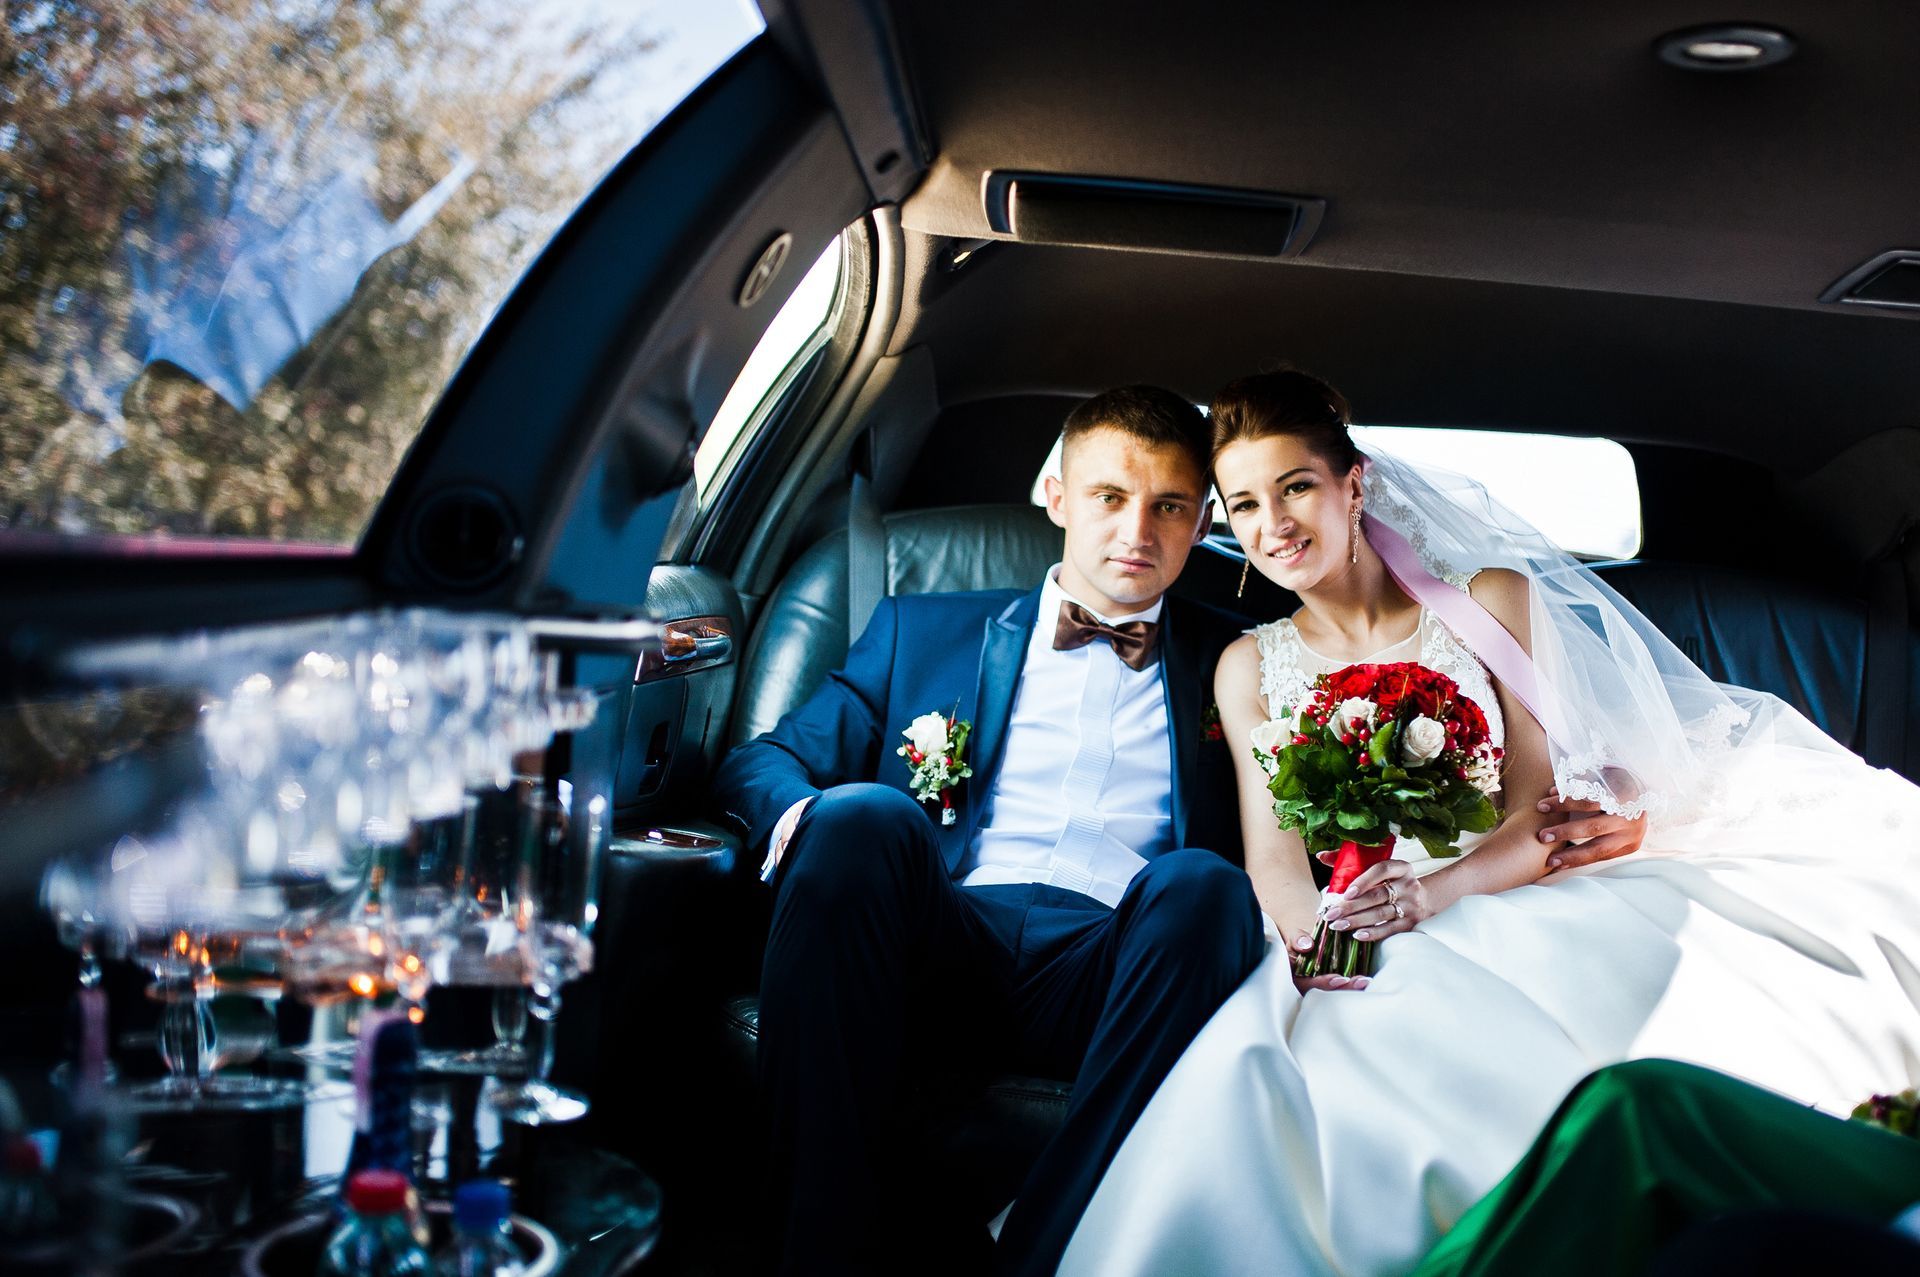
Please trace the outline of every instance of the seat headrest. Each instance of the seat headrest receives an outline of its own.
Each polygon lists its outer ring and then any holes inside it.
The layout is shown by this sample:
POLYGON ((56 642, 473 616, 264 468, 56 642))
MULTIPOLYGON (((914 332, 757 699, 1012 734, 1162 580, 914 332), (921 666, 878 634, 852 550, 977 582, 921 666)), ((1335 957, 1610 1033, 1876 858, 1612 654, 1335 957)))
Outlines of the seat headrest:
MULTIPOLYGON (((846 657, 849 601, 847 532, 839 530, 822 539, 799 558, 767 602, 747 652, 732 725, 731 741, 737 744, 771 728, 785 712, 803 702, 846 657)), ((897 512, 883 517, 887 595, 1033 587, 1062 554, 1064 533, 1035 506, 957 506, 897 512)))
POLYGON ((1038 584, 1044 572, 1062 557, 1064 532, 1052 523, 1044 510, 1033 506, 958 506, 896 513, 883 517, 887 548, 887 594, 896 595, 1006 588, 1028 589, 1038 584))

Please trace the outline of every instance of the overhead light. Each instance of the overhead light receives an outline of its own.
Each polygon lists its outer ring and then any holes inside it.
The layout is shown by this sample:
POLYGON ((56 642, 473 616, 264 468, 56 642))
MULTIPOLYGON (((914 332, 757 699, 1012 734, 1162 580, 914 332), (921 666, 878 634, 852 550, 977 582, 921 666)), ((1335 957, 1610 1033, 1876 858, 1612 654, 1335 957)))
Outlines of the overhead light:
POLYGON ((1657 54, 1665 62, 1684 69, 1708 71, 1737 71, 1752 70, 1776 64, 1791 56, 1797 46, 1791 36, 1777 28, 1744 24, 1716 24, 1677 31, 1663 37, 1654 44, 1657 54))

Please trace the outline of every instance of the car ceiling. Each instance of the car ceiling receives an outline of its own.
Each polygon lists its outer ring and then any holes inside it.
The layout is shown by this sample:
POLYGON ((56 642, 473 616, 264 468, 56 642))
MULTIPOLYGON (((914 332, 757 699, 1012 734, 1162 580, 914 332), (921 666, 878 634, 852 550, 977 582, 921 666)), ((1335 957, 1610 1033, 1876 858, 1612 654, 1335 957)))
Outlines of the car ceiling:
POLYGON ((1920 8, 1902 3, 1763 3, 1732 14, 1687 4, 1291 4, 978 1, 967 6, 880 4, 929 164, 902 208, 910 282, 893 349, 929 345, 946 403, 1025 390, 1084 391, 1120 381, 1157 380, 1202 399, 1227 376, 1287 359, 1341 383, 1364 418, 1594 432, 1715 448, 1783 467, 1823 459, 1864 435, 1916 422, 1920 343, 1916 315, 1819 304, 1821 291, 1875 253, 1920 246, 1920 170, 1901 159, 1920 150, 1920 104, 1909 62, 1920 41, 1920 8), (991 238, 980 191, 994 169, 1116 177, 1322 197, 1328 210, 1315 238, 1297 260, 1257 262, 998 243, 950 275, 933 264, 950 239, 991 238), (1729 17, 1784 27, 1799 45, 1788 62, 1752 73, 1692 73, 1659 62, 1653 41, 1673 30, 1729 17))

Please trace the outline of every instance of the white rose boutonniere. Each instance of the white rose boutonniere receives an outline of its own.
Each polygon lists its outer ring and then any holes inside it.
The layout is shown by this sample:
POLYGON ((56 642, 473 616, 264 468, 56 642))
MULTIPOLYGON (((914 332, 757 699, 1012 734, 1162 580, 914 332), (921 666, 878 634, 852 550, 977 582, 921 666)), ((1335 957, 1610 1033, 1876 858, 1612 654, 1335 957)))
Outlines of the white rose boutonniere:
POLYGON ((908 762, 911 772, 910 789, 921 803, 941 803, 940 824, 951 827, 958 819, 952 800, 952 789, 960 781, 972 776, 972 768, 964 759, 964 750, 973 725, 952 715, 931 712, 916 717, 901 734, 908 739, 895 751, 908 762))

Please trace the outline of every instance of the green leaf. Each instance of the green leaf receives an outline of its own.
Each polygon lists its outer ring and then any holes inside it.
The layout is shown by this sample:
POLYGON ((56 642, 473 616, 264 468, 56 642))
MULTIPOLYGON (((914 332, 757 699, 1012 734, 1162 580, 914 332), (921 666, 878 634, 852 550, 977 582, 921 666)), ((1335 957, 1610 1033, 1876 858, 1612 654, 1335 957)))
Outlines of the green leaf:
POLYGON ((1384 763, 1389 745, 1395 734, 1398 726, 1397 722, 1390 721, 1375 732, 1371 738, 1368 749, 1369 756, 1375 765, 1384 763))
POLYGON ((1492 830, 1498 823, 1500 818, 1498 812, 1486 795, 1468 786, 1462 786, 1451 796, 1450 813, 1461 830, 1478 833, 1492 830))

